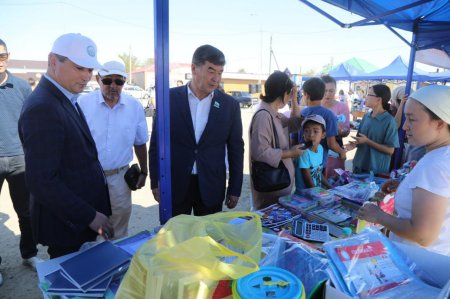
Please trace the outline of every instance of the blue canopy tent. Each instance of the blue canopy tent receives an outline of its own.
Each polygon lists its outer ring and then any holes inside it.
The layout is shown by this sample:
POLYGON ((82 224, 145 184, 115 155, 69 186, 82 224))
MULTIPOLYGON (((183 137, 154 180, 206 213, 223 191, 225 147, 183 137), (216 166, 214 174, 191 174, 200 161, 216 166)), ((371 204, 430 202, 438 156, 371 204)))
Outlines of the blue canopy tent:
POLYGON ((428 75, 433 78, 432 82, 433 81, 450 82, 450 70, 447 71, 439 73, 432 73, 428 75))
MULTIPOLYGON (((412 79, 416 51, 431 49, 437 49, 443 51, 447 57, 450 53, 450 1, 446 0, 405 0, 401 1, 381 0, 325 0, 323 1, 360 16, 364 19, 351 23, 343 23, 307 0, 298 0, 331 20, 343 28, 350 28, 358 26, 383 25, 389 30, 395 34, 411 47, 407 76, 406 93, 409 93, 412 79), (408 41, 395 30, 400 29, 412 32, 412 38, 411 42, 408 41)), ((394 166, 399 167, 401 156, 402 148, 396 151, 394 166)), ((400 129, 398 134, 401 141, 404 137, 404 131, 400 129)))
POLYGON ((328 75, 332 76, 334 79, 339 80, 344 80, 353 81, 355 76, 358 76, 363 75, 355 68, 350 66, 343 63, 338 65, 330 71, 329 70, 328 75))
MULTIPOLYGON (((396 57, 389 65, 385 67, 370 73, 360 75, 354 78, 360 80, 406 80, 408 72, 408 66, 405 64, 400 56, 396 57)), ((417 81, 426 81, 434 78, 426 72, 421 70, 415 69, 412 75, 412 80, 417 81)))

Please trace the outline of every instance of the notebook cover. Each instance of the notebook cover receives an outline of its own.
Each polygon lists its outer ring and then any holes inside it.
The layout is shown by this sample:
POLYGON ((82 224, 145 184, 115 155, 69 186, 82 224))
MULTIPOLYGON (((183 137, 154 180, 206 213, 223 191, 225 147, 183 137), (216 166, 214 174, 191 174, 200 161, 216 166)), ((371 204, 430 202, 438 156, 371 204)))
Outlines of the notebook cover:
POLYGON ((97 280, 102 277, 111 272, 115 273, 115 270, 119 268, 130 260, 129 254, 114 245, 108 241, 105 241, 78 254, 60 264, 62 270, 79 288, 83 288, 90 283, 97 280))

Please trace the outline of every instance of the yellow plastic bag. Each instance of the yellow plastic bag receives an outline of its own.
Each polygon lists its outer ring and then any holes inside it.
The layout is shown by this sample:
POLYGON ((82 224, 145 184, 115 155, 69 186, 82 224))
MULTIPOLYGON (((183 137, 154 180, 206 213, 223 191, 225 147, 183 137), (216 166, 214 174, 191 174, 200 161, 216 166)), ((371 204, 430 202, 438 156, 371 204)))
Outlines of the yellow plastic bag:
POLYGON ((134 256, 131 262, 130 267, 119 288, 115 298, 154 298, 173 299, 179 298, 188 299, 193 298, 197 299, 210 298, 219 280, 234 280, 259 270, 258 264, 261 256, 261 222, 258 215, 247 212, 224 212, 201 217, 186 215, 180 215, 169 220, 156 236, 143 245, 134 256), (245 217, 247 221, 234 221, 245 217))

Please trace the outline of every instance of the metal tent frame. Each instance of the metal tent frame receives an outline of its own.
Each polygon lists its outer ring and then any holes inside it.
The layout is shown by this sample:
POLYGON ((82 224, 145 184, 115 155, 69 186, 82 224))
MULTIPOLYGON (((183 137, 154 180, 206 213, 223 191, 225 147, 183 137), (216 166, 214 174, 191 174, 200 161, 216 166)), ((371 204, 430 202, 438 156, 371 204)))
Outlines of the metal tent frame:
MULTIPOLYGON (((439 49, 450 55, 450 0, 405 0, 401 1, 383 0, 325 0, 325 2, 362 16, 362 20, 352 23, 343 23, 307 0, 298 0, 315 10, 343 28, 350 28, 358 26, 383 25, 411 47, 408 69, 406 93, 409 93, 412 77, 416 51, 424 49, 439 49), (413 32, 412 41, 408 42, 395 29, 402 29, 413 32)), ((157 122, 154 127, 157 131, 159 152, 160 186, 161 197, 160 208, 160 222, 165 223, 171 216, 171 195, 170 150, 169 77, 169 0, 154 0, 155 59, 156 85, 156 98, 158 99, 157 122)), ((397 167, 400 161, 400 151, 398 151, 395 161, 397 167)), ((403 141, 404 133, 401 129, 401 137, 403 141)))

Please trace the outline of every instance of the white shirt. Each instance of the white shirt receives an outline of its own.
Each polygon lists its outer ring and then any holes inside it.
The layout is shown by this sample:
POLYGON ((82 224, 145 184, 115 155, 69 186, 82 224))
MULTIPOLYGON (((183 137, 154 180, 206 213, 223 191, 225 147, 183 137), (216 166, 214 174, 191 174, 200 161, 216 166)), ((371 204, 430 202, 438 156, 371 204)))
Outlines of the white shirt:
MULTIPOLYGON (((188 90, 188 98, 191 115, 195 134, 197 145, 202 135, 208 121, 209 114, 212 100, 214 92, 210 93, 209 95, 202 99, 198 99, 189 87, 189 83, 187 86, 188 90)), ((197 174, 196 162, 195 161, 192 170, 192 174, 197 174)))
MULTIPOLYGON (((450 145, 433 150, 428 153, 420 160, 412 171, 401 183, 395 194, 395 207, 399 218, 406 219, 410 219, 412 211, 412 193, 414 188, 421 188, 437 195, 447 198, 449 203, 441 229, 437 240, 425 249, 445 255, 450 256, 450 162, 450 145)), ((399 237, 391 232, 390 238, 395 241, 412 244, 412 243, 399 237)))
POLYGON ((132 97, 122 93, 117 104, 112 108, 105 102, 100 90, 78 97, 78 102, 84 113, 89 127, 97 148, 100 162, 104 170, 112 170, 129 164, 133 158, 133 145, 144 145, 148 140, 148 130, 144 110, 139 101, 132 97))

